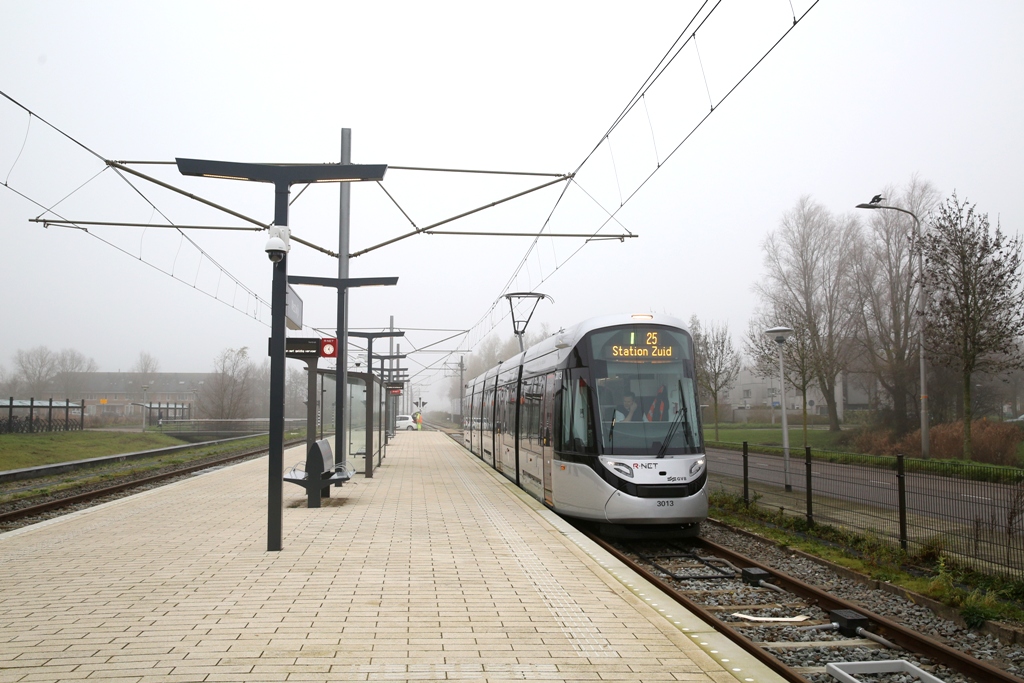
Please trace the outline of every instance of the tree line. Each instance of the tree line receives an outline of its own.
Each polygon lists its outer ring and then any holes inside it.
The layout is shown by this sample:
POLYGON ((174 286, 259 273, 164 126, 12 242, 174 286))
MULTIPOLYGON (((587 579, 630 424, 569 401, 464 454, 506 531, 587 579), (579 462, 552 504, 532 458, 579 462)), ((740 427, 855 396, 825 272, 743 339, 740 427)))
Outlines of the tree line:
MULTIPOLYGON (((214 358, 211 372, 196 392, 195 415, 200 418, 219 419, 239 419, 269 416, 269 360, 259 363, 250 356, 248 347, 225 348, 214 358)), ((81 400, 85 391, 87 374, 99 371, 96 361, 75 349, 53 350, 42 345, 30 349, 19 349, 14 352, 12 369, 0 365, 0 397, 81 400)), ((308 384, 306 372, 298 367, 288 367, 286 377, 286 416, 303 418, 308 384)), ((137 380, 134 385, 140 387, 138 399, 142 399, 141 386, 152 380, 160 371, 161 365, 157 358, 143 350, 128 371, 137 380)))
MULTIPOLYGON (((903 188, 887 187, 877 204, 900 207, 920 217, 920 230, 910 215, 894 210, 872 210, 865 220, 851 212, 837 215, 805 195, 784 216, 763 243, 765 275, 753 288, 759 304, 743 338, 743 350, 752 369, 761 377, 777 377, 779 346, 763 332, 779 325, 795 331, 782 347, 788 384, 802 399, 806 415, 808 390, 816 388, 824 395, 831 430, 840 430, 837 381, 846 372, 869 377, 874 426, 900 436, 912 431, 921 413, 919 365, 922 332, 929 394, 929 424, 964 420, 964 458, 971 458, 971 420, 979 411, 1000 414, 1004 401, 1019 412, 1024 360, 1024 277, 1020 236, 1008 236, 974 205, 953 194, 942 202, 933 186, 914 177, 903 188)), ((725 327, 692 319, 700 386, 716 406, 721 393, 736 380, 743 359, 725 327)))

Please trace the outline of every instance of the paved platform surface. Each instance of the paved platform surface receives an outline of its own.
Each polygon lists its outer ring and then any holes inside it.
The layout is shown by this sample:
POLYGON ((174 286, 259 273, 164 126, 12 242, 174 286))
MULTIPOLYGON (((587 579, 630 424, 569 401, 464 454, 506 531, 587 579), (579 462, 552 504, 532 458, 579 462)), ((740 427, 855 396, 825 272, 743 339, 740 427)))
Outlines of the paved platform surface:
MULTIPOLYGON (((306 509, 303 489, 286 484, 283 551, 266 552, 266 458, 219 470, 58 519, 0 535, 0 681, 371 681, 375 680, 714 681, 718 683, 778 681, 778 677, 648 585, 599 548, 438 432, 399 433, 373 479, 356 476, 318 510, 306 509)), ((285 464, 302 460, 301 449, 286 452, 285 464)))

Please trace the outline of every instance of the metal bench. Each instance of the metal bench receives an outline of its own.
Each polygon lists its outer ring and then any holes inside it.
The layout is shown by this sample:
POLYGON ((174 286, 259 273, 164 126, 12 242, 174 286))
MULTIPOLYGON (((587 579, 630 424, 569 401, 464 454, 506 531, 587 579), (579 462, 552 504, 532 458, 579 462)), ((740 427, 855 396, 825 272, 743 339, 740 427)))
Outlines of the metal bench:
POLYGON ((285 481, 302 486, 307 490, 308 501, 307 508, 321 508, 321 498, 330 496, 330 484, 340 485, 352 478, 353 470, 345 470, 345 463, 335 465, 332 450, 327 440, 318 440, 309 448, 305 462, 304 469, 300 469, 298 464, 292 467, 285 472, 283 477, 285 481))

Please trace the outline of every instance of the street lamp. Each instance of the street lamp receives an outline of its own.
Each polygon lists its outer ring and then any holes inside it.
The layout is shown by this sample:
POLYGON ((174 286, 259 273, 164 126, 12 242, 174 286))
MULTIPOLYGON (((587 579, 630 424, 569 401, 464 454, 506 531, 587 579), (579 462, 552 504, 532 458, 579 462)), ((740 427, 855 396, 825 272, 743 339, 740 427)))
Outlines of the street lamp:
POLYGON ((792 492, 790 476, 789 447, 789 439, 787 418, 784 365, 783 354, 783 346, 788 338, 795 331, 791 328, 781 326, 766 330, 765 334, 771 338, 777 343, 779 351, 781 397, 782 428, 783 432, 784 467, 784 483, 786 492, 792 492))
POLYGON ((930 443, 926 368, 925 353, 924 328, 924 310, 926 295, 924 276, 923 253, 920 247, 920 221, 916 214, 911 211, 899 207, 882 204, 886 199, 880 195, 876 195, 871 202, 858 204, 855 208, 866 209, 883 209, 897 211, 911 216, 914 221, 914 239, 918 246, 918 267, 920 276, 919 285, 918 310, 919 322, 919 361, 920 383, 920 408, 921 442, 922 458, 929 459, 930 443))
POLYGON ((287 253, 290 249, 290 235, 288 217, 290 186, 296 184, 382 180, 387 169, 386 165, 324 164, 259 164, 176 158, 179 173, 186 175, 272 183, 275 187, 275 218, 265 250, 273 264, 271 308, 271 345, 268 504, 268 551, 279 551, 282 547, 283 464, 286 344, 285 339, 285 320, 287 289, 287 253))

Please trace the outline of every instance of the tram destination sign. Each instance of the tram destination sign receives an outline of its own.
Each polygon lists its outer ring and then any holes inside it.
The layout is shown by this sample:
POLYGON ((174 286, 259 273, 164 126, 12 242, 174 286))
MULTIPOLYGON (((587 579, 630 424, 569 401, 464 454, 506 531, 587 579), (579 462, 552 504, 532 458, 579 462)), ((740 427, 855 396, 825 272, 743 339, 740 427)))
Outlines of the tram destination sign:
POLYGON ((601 346, 599 357, 608 360, 642 361, 647 360, 676 360, 681 358, 678 339, 668 331, 662 329, 638 327, 618 331, 601 346))

